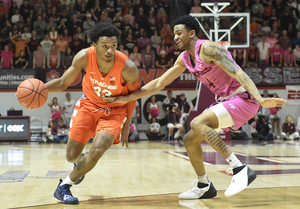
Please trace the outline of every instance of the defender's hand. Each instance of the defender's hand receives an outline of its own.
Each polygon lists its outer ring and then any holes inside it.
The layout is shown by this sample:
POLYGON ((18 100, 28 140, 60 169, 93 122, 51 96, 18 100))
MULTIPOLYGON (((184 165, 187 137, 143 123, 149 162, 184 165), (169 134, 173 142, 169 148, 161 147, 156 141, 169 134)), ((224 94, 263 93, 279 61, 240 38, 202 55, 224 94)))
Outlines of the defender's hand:
POLYGON ((286 100, 279 98, 263 98, 262 103, 261 101, 260 105, 267 108, 278 107, 283 107, 287 102, 286 100))

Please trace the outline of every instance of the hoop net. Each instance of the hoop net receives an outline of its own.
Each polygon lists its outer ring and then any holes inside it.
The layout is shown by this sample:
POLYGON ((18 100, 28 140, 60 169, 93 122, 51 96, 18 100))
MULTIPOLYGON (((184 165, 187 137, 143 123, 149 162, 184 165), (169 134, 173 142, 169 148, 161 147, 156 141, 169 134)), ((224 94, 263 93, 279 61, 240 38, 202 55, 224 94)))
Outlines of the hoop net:
POLYGON ((220 41, 217 43, 219 43, 225 47, 227 50, 230 45, 232 43, 229 41, 220 41))

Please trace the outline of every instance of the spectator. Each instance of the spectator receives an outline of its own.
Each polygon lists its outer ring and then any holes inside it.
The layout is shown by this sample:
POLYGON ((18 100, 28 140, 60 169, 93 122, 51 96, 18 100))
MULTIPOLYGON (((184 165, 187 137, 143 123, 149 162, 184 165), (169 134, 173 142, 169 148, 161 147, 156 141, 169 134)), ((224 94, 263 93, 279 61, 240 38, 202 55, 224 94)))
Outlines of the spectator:
POLYGON ((61 55, 62 57, 62 54, 66 52, 68 46, 68 42, 65 40, 64 39, 63 35, 59 35, 59 39, 56 41, 55 45, 58 51, 59 51, 61 55))
POLYGON ((51 119, 48 124, 48 129, 47 127, 46 135, 47 143, 49 143, 53 142, 53 138, 52 129, 54 125, 53 121, 51 119))
POLYGON ((289 23, 287 31, 287 35, 292 41, 293 39, 296 35, 296 33, 294 27, 292 23, 289 23))
POLYGON ((78 38, 85 42, 86 38, 85 33, 83 32, 81 27, 77 27, 77 31, 76 29, 78 36, 79 34, 78 38))
POLYGON ((59 52, 54 44, 53 44, 50 51, 47 55, 47 67, 50 68, 58 68, 60 67, 61 57, 59 52))
POLYGON ((8 14, 8 10, 5 6, 3 1, 0 1, 0 19, 3 19, 5 14, 8 14))
POLYGON ((56 42, 59 38, 59 34, 57 32, 55 27, 53 27, 52 26, 51 31, 49 34, 49 38, 55 45, 56 42))
POLYGON ((297 37, 294 37, 293 40, 293 46, 295 47, 300 44, 300 31, 297 32, 297 37))
POLYGON ((150 68, 154 68, 155 66, 155 52, 151 49, 151 45, 147 45, 146 50, 145 50, 142 52, 141 57, 142 61, 141 61, 143 68, 147 69, 150 68))
MULTIPOLYGON (((70 4, 69 8, 68 9, 67 14, 70 20, 74 17, 73 16, 77 14, 77 11, 75 7, 76 6, 75 1, 72 1, 70 4)), ((95 1, 98 2, 99 2, 99 0, 95 1)), ((101 10, 99 7, 100 11, 101 11, 101 10)))
POLYGON ((67 13, 67 9, 63 9, 61 17, 61 20, 64 20, 65 25, 69 25, 70 21, 70 18, 67 13))
MULTIPOLYGON (((33 69, 40 68, 45 69, 46 64, 45 61, 45 54, 42 50, 42 46, 40 45, 38 45, 37 48, 38 49, 33 52, 33 67, 32 67, 33 69)), ((40 76, 44 79, 42 79, 43 80, 45 79, 42 77, 44 76, 40 76)))
POLYGON ((108 18, 108 13, 106 12, 102 12, 101 17, 100 23, 101 22, 103 23, 106 22, 112 23, 112 20, 109 16, 108 18))
POLYGON ((261 30, 264 34, 269 35, 269 34, 271 31, 271 29, 268 24, 267 20, 264 20, 262 25, 261 30))
POLYGON ((77 30, 78 27, 81 27, 82 29, 82 21, 79 19, 78 19, 76 14, 74 14, 73 17, 73 21, 71 21, 70 26, 70 30, 71 34, 75 34, 77 30))
POLYGON ((173 33, 168 24, 164 23, 162 29, 160 30, 160 34, 161 38, 165 40, 165 42, 169 47, 172 43, 172 39, 173 33))
POLYGON ((146 137, 147 136, 149 140, 160 140, 165 137, 165 134, 161 134, 161 127, 159 123, 158 123, 156 118, 152 117, 150 121, 151 121, 151 122, 148 127, 148 132, 146 133, 146 137))
MULTIPOLYGON (((280 118, 279 114, 280 116, 279 110, 282 108, 278 107, 272 107, 274 108, 270 108, 270 116, 273 136, 277 138, 280 138, 280 118), (276 137, 275 130, 275 124, 276 122, 277 135, 276 137)), ((273 96, 274 98, 278 98, 278 97, 277 93, 274 93, 273 96)))
POLYGON ((158 55, 161 54, 161 51, 164 51, 166 55, 167 54, 169 53, 169 48, 166 44, 165 39, 162 39, 161 44, 157 46, 159 47, 156 48, 156 51, 158 55))
POLYGON ((252 9, 252 14, 256 15, 258 10, 259 7, 260 9, 260 11, 264 11, 264 7, 260 2, 260 0, 255 0, 255 4, 253 4, 252 9))
POLYGON ((133 49, 133 53, 130 54, 129 59, 133 61, 137 67, 141 67, 141 63, 142 59, 141 60, 141 55, 138 51, 138 47, 136 46, 134 46, 133 49))
POLYGON ((15 61, 14 63, 16 68, 23 68, 25 69, 28 65, 28 60, 27 58, 24 50, 21 50, 20 52, 20 56, 16 57, 15 56, 15 61))
POLYGON ((271 31, 268 38, 265 40, 270 44, 270 48, 271 48, 275 47, 275 45, 278 41, 279 40, 274 37, 274 33, 275 32, 271 31))
POLYGON ((297 68, 300 64, 300 45, 296 45, 296 48, 293 50, 294 54, 294 64, 297 68))
POLYGON ((8 50, 10 49, 9 48, 8 45, 5 45, 4 50, 1 51, 1 61, 0 68, 14 68, 13 62, 13 58, 14 56, 12 52, 8 50))
POLYGON ((9 33, 10 38, 16 35, 21 35, 21 33, 17 26, 18 25, 14 25, 12 31, 10 32, 9 33))
POLYGON ((68 29, 64 29, 63 36, 64 40, 68 42, 70 44, 72 41, 72 37, 73 36, 69 35, 69 33, 68 29))
POLYGON ((266 122, 266 118, 263 116, 261 115, 257 116, 256 114, 255 119, 256 120, 252 123, 251 128, 251 135, 253 139, 260 140, 273 140, 273 134, 268 132, 270 131, 270 125, 266 122))
POLYGON ((287 67, 292 67, 294 62, 294 53, 291 47, 288 47, 288 49, 284 51, 284 66, 287 67))
POLYGON ((42 40, 45 36, 45 34, 38 25, 36 28, 36 36, 38 40, 42 40))
POLYGON ((181 113, 178 108, 178 103, 175 103, 172 109, 169 111, 168 116, 168 122, 167 126, 169 130, 168 141, 173 140, 173 134, 174 128, 175 128, 179 129, 178 140, 181 140, 182 132, 183 132, 183 128, 182 124, 179 123, 180 117, 181 117, 181 113))
POLYGON ((63 111, 61 106, 62 105, 58 104, 58 100, 57 97, 53 97, 52 102, 48 104, 49 108, 50 106, 51 112, 52 113, 56 111, 59 111, 61 113, 63 111))
POLYGON ((124 49, 124 45, 122 44, 123 43, 119 44, 119 51, 126 55, 128 58, 129 54, 128 50, 124 49))
MULTIPOLYGON (((267 121, 270 117, 270 108, 264 107, 261 106, 261 113, 266 119, 267 121)), ((268 90, 264 90, 263 93, 263 98, 267 98, 269 95, 268 90)))
POLYGON ((61 18, 60 17, 56 10, 56 7, 52 7, 51 12, 51 14, 49 16, 53 17, 53 21, 57 23, 59 22, 61 18))
POLYGON ((272 67, 277 66, 281 67, 282 65, 284 50, 281 48, 279 43, 277 43, 276 42, 275 47, 271 48, 270 52, 271 58, 271 65, 272 67))
POLYGON ((168 91, 167 93, 167 97, 163 100, 163 110, 166 112, 170 111, 169 110, 169 106, 170 104, 174 104, 178 101, 173 97, 172 96, 172 91, 168 91))
POLYGON ((272 1, 269 1, 267 7, 264 8, 264 15, 266 19, 270 19, 269 18, 272 14, 272 10, 273 6, 272 5, 272 1))
POLYGON ((57 28, 57 23, 53 21, 53 17, 49 17, 49 21, 46 25, 46 32, 49 33, 51 32, 52 28, 53 27, 57 28))
POLYGON ((160 110, 160 107, 157 101, 156 102, 156 97, 154 95, 151 97, 151 101, 149 103, 148 101, 147 108, 147 112, 149 113, 148 117, 148 121, 150 121, 150 120, 153 116, 152 114, 151 116, 151 111, 154 107, 155 108, 159 110, 160 110))
POLYGON ((233 52, 233 57, 235 61, 238 65, 242 67, 246 66, 246 58, 247 54, 245 49, 235 49, 233 52))
POLYGON ((38 15, 37 19, 34 23, 34 25, 33 25, 35 30, 37 30, 36 27, 39 26, 42 31, 45 31, 46 27, 46 22, 42 20, 42 16, 40 15, 38 15))
POLYGON ((106 6, 105 4, 103 11, 107 13, 108 15, 108 17, 112 18, 110 19, 114 18, 114 13, 115 9, 112 5, 110 0, 107 0, 106 2, 106 6))
POLYGON ((120 11, 114 15, 114 18, 112 23, 119 29, 122 30, 123 28, 123 19, 121 15, 122 13, 122 11, 120 11))
POLYGON ((20 9, 16 9, 14 13, 14 15, 12 15, 11 20, 11 22, 12 24, 16 24, 19 20, 20 15, 19 10, 20 9))
POLYGON ((263 32, 259 31, 255 34, 253 34, 253 38, 252 43, 253 43, 257 46, 258 43, 262 41, 262 38, 263 32))
POLYGON ((66 100, 63 104, 63 109, 62 107, 63 112, 62 112, 64 116, 65 122, 66 125, 69 126, 71 119, 72 115, 76 102, 76 101, 71 99, 71 95, 68 91, 68 93, 66 93, 67 102, 66 100))
POLYGON ((282 31, 282 37, 278 40, 280 41, 278 41, 281 47, 285 50, 289 47, 292 47, 292 41, 287 35, 287 31, 283 30, 285 31, 282 31))
POLYGON ((165 11, 163 7, 162 7, 158 9, 157 17, 157 21, 156 21, 159 28, 161 28, 163 24, 162 21, 162 20, 164 17, 167 23, 168 21, 168 16, 165 11))
POLYGON ((79 35, 77 32, 74 36, 74 38, 71 43, 70 46, 73 52, 76 54, 82 49, 86 47, 85 44, 85 42, 83 40, 79 39, 79 35))
POLYGON ((259 64, 260 66, 267 65, 269 60, 268 60, 270 52, 270 45, 267 41, 266 43, 266 37, 264 34, 262 37, 262 41, 257 44, 257 48, 259 49, 259 64))
POLYGON ((37 39, 36 35, 36 31, 32 31, 32 37, 27 45, 28 59, 29 63, 29 67, 32 67, 33 65, 33 55, 34 51, 36 51, 38 46, 40 43, 41 42, 37 39))
POLYGON ((128 138, 129 136, 129 141, 138 141, 139 139, 139 133, 138 133, 136 125, 133 123, 131 123, 130 126, 130 132, 128 138))
MULTIPOLYGON (((86 16, 86 21, 84 21, 83 26, 84 32, 86 35, 91 31, 93 27, 95 27, 96 24, 95 23, 92 19, 91 21, 91 16, 92 15, 88 14, 86 16)), ((92 41, 91 40, 90 41, 88 37, 88 43, 92 41)))
POLYGON ((130 7, 129 12, 126 16, 129 20, 129 22, 132 28, 133 26, 134 28, 135 17, 134 13, 134 9, 132 7, 131 9, 130 7))
POLYGON ((68 135, 69 133, 68 128, 64 123, 63 119, 62 118, 58 120, 58 124, 55 124, 52 129, 53 141, 53 142, 58 143, 67 143, 68 139, 68 135))
POLYGON ((46 57, 50 51, 52 46, 54 43, 49 39, 49 35, 47 34, 46 33, 45 38, 44 40, 40 42, 41 47, 42 45, 42 50, 45 54, 46 57))
POLYGON ((20 56, 21 49, 22 50, 26 51, 25 50, 25 46, 27 45, 30 40, 31 39, 29 39, 25 36, 26 39, 24 40, 23 41, 22 36, 17 34, 18 35, 13 36, 11 39, 12 42, 15 46, 15 56, 18 57, 20 56), (17 41, 14 40, 17 38, 17 41))
POLYGON ((157 48, 160 44, 161 44, 162 40, 160 36, 158 35, 158 31, 156 30, 154 30, 154 34, 155 35, 151 36, 152 45, 156 50, 157 48))
POLYGON ((171 67, 173 66, 181 52, 183 51, 181 50, 180 50, 176 42, 174 40, 173 44, 173 48, 169 50, 171 51, 170 56, 171 60, 170 58, 170 63, 171 67))
POLYGON ((151 47, 152 43, 151 39, 147 36, 147 32, 145 31, 144 30, 142 38, 140 38, 137 45, 142 53, 143 51, 144 53, 146 46, 150 45, 151 47))
POLYGON ((62 53, 62 67, 66 69, 67 68, 71 66, 74 56, 75 56, 70 47, 67 47, 66 52, 64 53, 62 53))
POLYGON ((148 24, 148 19, 146 15, 145 16, 143 7, 139 7, 138 14, 135 15, 136 19, 135 18, 135 23, 138 23, 139 26, 142 26, 146 28, 148 27, 147 22, 148 24))
POLYGON ((260 30, 260 26, 256 21, 256 17, 252 17, 250 25, 250 31, 252 34, 260 30))
POLYGON ((284 10, 279 13, 276 14, 280 14, 280 22, 282 23, 281 28, 285 30, 289 29, 288 28, 288 26, 290 23, 293 24, 293 20, 292 13, 291 13, 288 5, 285 5, 284 8, 284 10))
POLYGON ((257 10, 257 12, 255 16, 256 18, 256 22, 261 26, 262 26, 264 19, 264 15, 263 14, 264 10, 260 10, 262 9, 258 7, 257 10))
POLYGON ((192 7, 190 13, 202 13, 203 10, 201 6, 200 8, 200 1, 198 0, 194 0, 194 7, 192 7))
POLYGON ((160 55, 158 55, 158 58, 156 62, 156 66, 160 68, 165 69, 169 67, 170 67, 170 61, 169 57, 166 53, 166 52, 162 50, 160 53, 160 55))
POLYGON ((283 136, 283 140, 290 140, 299 139, 299 134, 296 129, 296 127, 294 123, 293 119, 291 115, 288 115, 286 118, 286 119, 282 126, 282 131, 281 135, 283 136))
POLYGON ((191 101, 187 98, 186 97, 184 93, 182 93, 180 94, 181 104, 181 113, 180 124, 182 124, 184 126, 186 120, 192 110, 193 110, 194 106, 191 101))
POLYGON ((275 32, 274 33, 274 37, 277 39, 278 39, 281 33, 281 31, 279 27, 278 21, 275 21, 272 26, 271 31, 275 32))

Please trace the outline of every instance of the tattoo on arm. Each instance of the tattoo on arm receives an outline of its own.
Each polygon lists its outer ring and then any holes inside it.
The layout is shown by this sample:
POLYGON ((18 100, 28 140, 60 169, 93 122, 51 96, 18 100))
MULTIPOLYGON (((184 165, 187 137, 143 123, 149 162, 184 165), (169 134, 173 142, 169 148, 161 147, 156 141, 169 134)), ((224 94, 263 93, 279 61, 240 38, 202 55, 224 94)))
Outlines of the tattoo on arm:
POLYGON ((206 133, 207 138, 207 142, 212 146, 213 146, 214 149, 219 149, 221 152, 226 153, 228 152, 228 149, 226 145, 223 140, 222 140, 220 136, 215 130, 212 129, 210 130, 206 133))

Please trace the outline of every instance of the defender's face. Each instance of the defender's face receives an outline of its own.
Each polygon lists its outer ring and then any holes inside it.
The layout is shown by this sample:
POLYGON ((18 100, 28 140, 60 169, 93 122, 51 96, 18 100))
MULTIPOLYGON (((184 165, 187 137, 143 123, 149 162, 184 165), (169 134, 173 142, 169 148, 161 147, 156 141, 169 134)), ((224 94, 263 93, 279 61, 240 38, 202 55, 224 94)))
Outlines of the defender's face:
POLYGON ((94 42, 95 49, 96 47, 97 57, 99 57, 105 61, 108 62, 112 62, 110 61, 114 60, 114 55, 117 48, 117 37, 109 37, 103 36, 102 38, 101 36, 96 44, 94 42))
POLYGON ((189 43, 190 38, 189 33, 186 29, 184 25, 180 24, 181 25, 176 25, 174 28, 174 39, 176 43, 177 44, 179 49, 184 50, 185 50, 187 46, 189 43))

